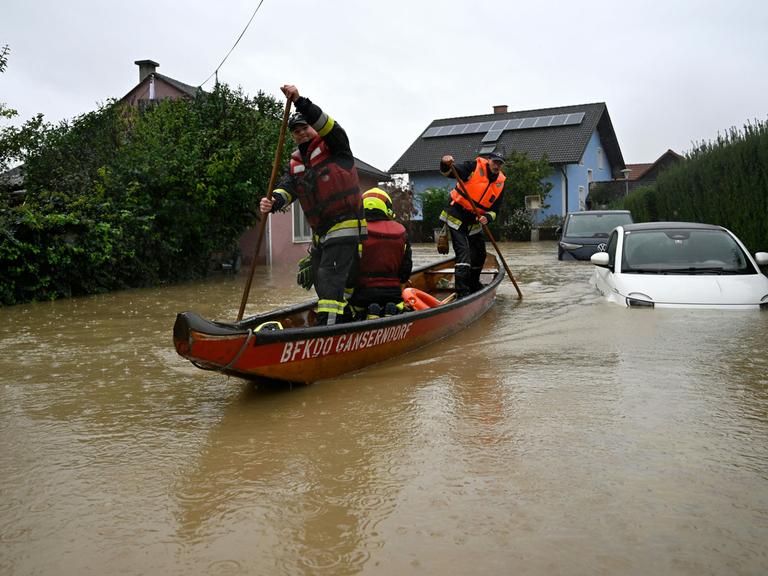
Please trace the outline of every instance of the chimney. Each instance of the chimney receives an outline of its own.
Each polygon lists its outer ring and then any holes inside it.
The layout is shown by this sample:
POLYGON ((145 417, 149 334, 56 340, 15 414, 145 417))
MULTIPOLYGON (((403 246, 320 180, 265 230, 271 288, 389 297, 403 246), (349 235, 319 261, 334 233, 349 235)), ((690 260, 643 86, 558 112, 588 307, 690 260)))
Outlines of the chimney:
POLYGON ((139 82, 141 82, 149 75, 155 73, 156 68, 160 64, 151 60, 139 60, 134 62, 135 64, 139 66, 139 82))
POLYGON ((494 114, 502 114, 507 113, 507 105, 495 105, 494 104, 493 109, 494 114))

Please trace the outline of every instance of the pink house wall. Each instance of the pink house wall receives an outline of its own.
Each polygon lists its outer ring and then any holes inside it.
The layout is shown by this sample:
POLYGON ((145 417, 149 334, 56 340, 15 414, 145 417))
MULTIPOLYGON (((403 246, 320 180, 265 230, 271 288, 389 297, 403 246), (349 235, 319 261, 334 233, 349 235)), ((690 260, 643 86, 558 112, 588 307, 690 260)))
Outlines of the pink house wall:
POLYGON ((296 263, 307 254, 310 242, 293 242, 293 209, 299 209, 298 203, 294 203, 290 209, 284 213, 277 213, 270 216, 269 228, 270 228, 270 247, 269 262, 274 267, 295 267, 296 263))

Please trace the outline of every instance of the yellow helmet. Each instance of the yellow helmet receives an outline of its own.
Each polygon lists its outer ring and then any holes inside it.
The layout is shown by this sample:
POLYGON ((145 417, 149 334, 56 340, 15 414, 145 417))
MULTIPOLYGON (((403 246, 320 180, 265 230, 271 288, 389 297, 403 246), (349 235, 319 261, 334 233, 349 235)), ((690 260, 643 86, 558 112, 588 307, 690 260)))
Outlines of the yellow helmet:
POLYGON ((363 202, 365 210, 377 210, 381 212, 389 218, 394 219, 396 215, 393 211, 391 198, 387 192, 376 187, 373 187, 362 194, 363 202))

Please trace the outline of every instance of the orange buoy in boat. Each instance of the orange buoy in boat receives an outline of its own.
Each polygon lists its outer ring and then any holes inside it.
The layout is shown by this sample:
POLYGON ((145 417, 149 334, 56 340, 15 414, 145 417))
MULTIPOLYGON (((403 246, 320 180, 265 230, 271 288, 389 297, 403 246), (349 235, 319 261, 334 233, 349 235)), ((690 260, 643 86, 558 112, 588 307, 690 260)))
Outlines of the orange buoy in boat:
POLYGON ((407 287, 402 290, 402 296, 404 303, 416 310, 424 310, 438 306, 442 303, 438 299, 427 293, 412 287, 407 287))

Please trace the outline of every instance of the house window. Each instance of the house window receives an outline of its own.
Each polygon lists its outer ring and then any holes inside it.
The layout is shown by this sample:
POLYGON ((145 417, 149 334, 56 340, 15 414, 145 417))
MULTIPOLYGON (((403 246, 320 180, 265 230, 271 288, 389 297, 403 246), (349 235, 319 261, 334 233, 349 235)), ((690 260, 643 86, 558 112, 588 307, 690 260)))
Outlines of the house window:
POLYGON ((593 171, 592 169, 588 169, 587 172, 588 183, 592 183, 593 181, 593 171))
POLYGON ((304 213, 299 203, 295 202, 292 206, 293 222, 293 242, 296 243, 307 242, 311 241, 312 236, 311 229, 304 213))
POLYGON ((602 148, 597 148, 597 163, 599 171, 604 169, 603 151, 602 148))
POLYGON ((578 188, 578 193, 579 211, 583 211, 586 210, 586 194, 585 187, 580 185, 578 188))

